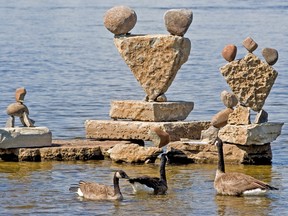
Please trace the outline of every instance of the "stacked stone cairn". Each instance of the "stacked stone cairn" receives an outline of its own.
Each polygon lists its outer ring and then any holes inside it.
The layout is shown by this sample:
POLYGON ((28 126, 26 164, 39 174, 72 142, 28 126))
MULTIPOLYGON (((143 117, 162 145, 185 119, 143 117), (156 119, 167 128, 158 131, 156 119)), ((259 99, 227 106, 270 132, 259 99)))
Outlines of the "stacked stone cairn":
POLYGON ((28 107, 24 103, 24 98, 27 92, 24 87, 16 89, 15 96, 16 102, 11 104, 7 107, 6 111, 9 117, 6 123, 5 128, 0 128, 0 149, 6 149, 28 147, 33 147, 52 146, 52 135, 49 129, 45 127, 35 127, 34 125, 35 121, 29 118, 29 111, 28 107), (15 117, 19 117, 19 119, 23 127, 15 127, 15 117))
POLYGON ((245 57, 239 60, 234 60, 237 52, 237 47, 232 44, 226 45, 222 52, 223 59, 230 62, 219 69, 234 94, 223 91, 221 94, 221 100, 227 108, 221 111, 214 116, 211 121, 212 127, 217 128, 216 130, 209 129, 215 132, 213 137, 214 139, 216 133, 226 143, 238 145, 240 149, 243 146, 247 147, 247 155, 257 149, 260 155, 254 156, 259 158, 251 158, 251 161, 259 159, 261 164, 261 157, 266 163, 271 163, 272 156, 270 143, 275 140, 281 133, 281 129, 284 123, 268 122, 268 114, 263 108, 264 104, 277 77, 278 73, 272 66, 278 61, 278 51, 272 48, 263 48, 262 54, 266 62, 260 60, 257 56, 252 53, 257 49, 258 45, 251 37, 247 37, 242 43, 248 52, 245 57), (256 116, 253 122, 251 119, 251 113, 254 111, 256 116))
MULTIPOLYGON (((191 48, 191 43, 189 39, 184 36, 193 20, 193 14, 191 10, 181 9, 176 9, 168 10, 164 15, 164 20, 166 28, 169 34, 142 35, 132 34, 130 32, 136 24, 137 20, 137 16, 134 10, 126 6, 117 6, 108 10, 104 16, 104 25, 110 32, 114 34, 114 43, 120 54, 147 95, 143 100, 124 100, 112 101, 109 116, 110 114, 111 120, 86 120, 85 125, 87 138, 97 139, 120 140, 130 140, 136 143, 143 145, 144 141, 152 141, 156 146, 154 151, 148 154, 155 156, 161 152, 161 147, 165 146, 171 141, 180 140, 181 137, 196 138, 200 138, 202 130, 208 128, 210 122, 183 122, 194 108, 194 102, 178 101, 169 101, 165 94, 182 65, 188 60, 191 48)), ((121 153, 119 161, 125 160, 126 156, 121 153)), ((113 159, 113 150, 111 150, 111 158, 113 159)), ((139 146, 139 148, 146 148, 143 146, 139 146)), ((125 152, 130 152, 126 148, 125 152)), ((135 150, 131 152, 134 154, 135 150)))

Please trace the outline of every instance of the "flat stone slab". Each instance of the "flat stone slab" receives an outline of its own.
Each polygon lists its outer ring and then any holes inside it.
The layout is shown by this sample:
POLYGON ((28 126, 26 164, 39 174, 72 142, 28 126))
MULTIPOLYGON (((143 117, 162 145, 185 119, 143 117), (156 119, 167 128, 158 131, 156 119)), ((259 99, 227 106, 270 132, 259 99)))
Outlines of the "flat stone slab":
POLYGON ((85 122, 86 138, 100 139, 115 140, 126 140, 137 139, 142 140, 151 141, 150 133, 150 129, 154 127, 158 127, 169 134, 170 134, 170 141, 176 141, 182 138, 196 139, 200 139, 201 135, 201 131, 207 129, 210 125, 210 121, 194 121, 186 122, 182 121, 174 122, 152 122, 132 121, 128 121, 98 120, 86 120, 85 122))
MULTIPOLYGON (((171 152, 169 158, 171 163, 181 164, 196 163, 203 163, 212 164, 218 162, 218 155, 217 151, 216 146, 211 143, 201 142, 199 139, 194 141, 178 141, 169 143, 167 147, 167 151, 171 152)), ((230 164, 245 164, 264 165, 271 164, 272 160, 272 154, 271 147, 270 143, 263 145, 239 145, 224 143, 223 148, 225 163, 230 164)))
POLYGON ((181 121, 185 120, 194 107, 194 103, 192 102, 179 101, 171 102, 151 102, 132 100, 122 100, 120 101, 112 101, 111 103, 110 114, 109 114, 112 119, 127 119, 137 121, 163 122, 176 121, 181 121))
POLYGON ((17 148, 42 147, 45 146, 51 146, 52 144, 52 134, 50 130, 46 127, 15 127, 13 128, 0 128, 0 149, 17 148))
POLYGON ((245 145, 262 145, 266 143, 269 143, 275 140, 281 133, 281 129, 284 123, 276 123, 268 122, 266 123, 257 124, 241 125, 227 125, 220 129, 218 133, 219 138, 224 142, 232 143, 236 144, 245 145))

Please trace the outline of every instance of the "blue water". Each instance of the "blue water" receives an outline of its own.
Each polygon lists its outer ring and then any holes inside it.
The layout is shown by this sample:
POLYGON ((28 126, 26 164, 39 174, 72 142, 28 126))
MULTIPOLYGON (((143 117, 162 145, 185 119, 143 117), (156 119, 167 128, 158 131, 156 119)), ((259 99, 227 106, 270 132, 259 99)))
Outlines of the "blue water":
MULTIPOLYGON (((250 0, 234 1, 185 0, 181 1, 141 1, 123 0, 121 4, 129 6, 137 12, 138 21, 131 33, 140 34, 167 34, 162 16, 166 10, 176 8, 190 8, 193 12, 193 21, 186 35, 191 41, 192 47, 189 59, 181 68, 166 94, 168 100, 177 100, 194 101, 195 107, 186 120, 210 120, 213 115, 223 108, 220 98, 221 91, 229 88, 219 71, 219 67, 227 63, 220 55, 225 44, 234 43, 238 48, 237 58, 242 58, 246 52, 241 43, 248 35, 258 43, 258 48, 254 53, 262 59, 261 49, 269 46, 278 50, 279 60, 273 67, 280 73, 263 107, 269 114, 269 121, 284 122, 281 136, 272 144, 273 158, 273 165, 263 168, 264 174, 258 173, 255 177, 270 181, 280 188, 280 191, 260 200, 219 200, 215 195, 212 184, 214 173, 214 167, 193 165, 171 168, 170 178, 171 192, 166 198, 152 198, 149 203, 146 197, 136 197, 129 195, 129 189, 125 187, 129 197, 123 203, 115 205, 105 203, 81 202, 68 192, 64 187, 85 177, 109 183, 111 170, 119 166, 96 162, 80 163, 41 163, 34 165, 28 163, 10 164, 1 162, 0 183, 0 211, 8 215, 24 213, 38 214, 58 213, 70 215, 84 211, 86 215, 116 214, 121 215, 137 213, 140 208, 149 215, 172 215, 173 210, 180 215, 257 215, 283 215, 287 210, 287 182, 288 164, 286 157, 288 153, 287 128, 288 50, 286 44, 288 36, 288 4, 287 0, 263 1, 250 0), (19 170, 31 170, 20 175, 19 170), (191 170, 196 170, 197 175, 192 174, 191 170), (195 182, 202 186, 198 188, 195 182), (260 205, 264 206, 260 212, 260 205)), ((15 88, 24 87, 28 90, 24 101, 30 111, 30 117, 36 121, 36 126, 46 126, 52 131, 54 139, 68 139, 78 137, 85 137, 84 121, 88 119, 109 119, 110 100, 143 99, 145 94, 120 56, 113 43, 113 36, 103 25, 103 15, 110 8, 121 2, 114 0, 109 1, 77 0, 45 0, 41 1, 25 0, 21 1, 11 0, 1 0, 0 11, 0 126, 4 127, 7 119, 6 107, 14 101, 15 88)), ((143 173, 148 168, 123 166, 135 174, 143 173)), ((260 167, 248 166, 248 168, 235 168, 253 174, 260 167)), ((151 168, 151 173, 157 172, 158 166, 151 168)))

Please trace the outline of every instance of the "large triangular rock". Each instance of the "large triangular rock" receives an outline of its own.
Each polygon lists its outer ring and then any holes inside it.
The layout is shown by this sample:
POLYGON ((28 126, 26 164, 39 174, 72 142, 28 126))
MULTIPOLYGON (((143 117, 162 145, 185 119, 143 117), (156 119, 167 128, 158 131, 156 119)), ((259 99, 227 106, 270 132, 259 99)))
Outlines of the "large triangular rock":
POLYGON ((271 66, 264 62, 259 59, 258 57, 251 53, 249 53, 242 59, 233 61, 220 68, 220 71, 228 84, 240 103, 245 106, 250 108, 255 111, 259 111, 261 110, 270 91, 277 77, 278 73, 271 66))
POLYGON ((171 84, 180 68, 188 59, 191 47, 191 43, 189 39, 184 37, 169 35, 126 35, 124 36, 118 36, 114 38, 114 43, 122 57, 133 73, 137 80, 141 85, 148 97, 148 101, 154 101, 160 95, 165 93, 171 84))

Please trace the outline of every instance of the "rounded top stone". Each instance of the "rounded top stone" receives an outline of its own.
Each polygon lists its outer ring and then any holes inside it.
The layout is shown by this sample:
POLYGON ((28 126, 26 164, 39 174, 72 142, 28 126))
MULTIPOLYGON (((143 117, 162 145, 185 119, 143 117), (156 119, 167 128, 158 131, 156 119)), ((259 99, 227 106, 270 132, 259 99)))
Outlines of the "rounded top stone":
POLYGON ((276 49, 270 48, 266 48, 262 49, 262 54, 266 61, 269 65, 274 65, 278 60, 278 51, 276 49))
POLYGON ((26 94, 26 89, 23 87, 16 89, 15 94, 15 98, 17 102, 23 102, 24 100, 24 98, 26 94))
POLYGON ((237 52, 237 47, 233 44, 229 44, 225 46, 222 51, 222 55, 225 60, 229 62, 233 61, 235 59, 237 52))
POLYGON ((228 108, 232 108, 236 106, 238 102, 237 98, 236 97, 233 93, 231 93, 229 92, 225 90, 221 92, 221 100, 226 107, 228 108))
POLYGON ((164 17, 165 25, 168 32, 173 35, 182 36, 186 33, 189 27, 192 22, 193 18, 193 13, 191 10, 187 9, 172 9, 165 12, 164 17))
POLYGON ((108 10, 104 15, 104 24, 107 29, 115 35, 126 34, 131 30, 132 30, 135 25, 137 21, 137 16, 134 10, 133 10, 129 7, 120 5, 122 6, 116 6, 108 10))

